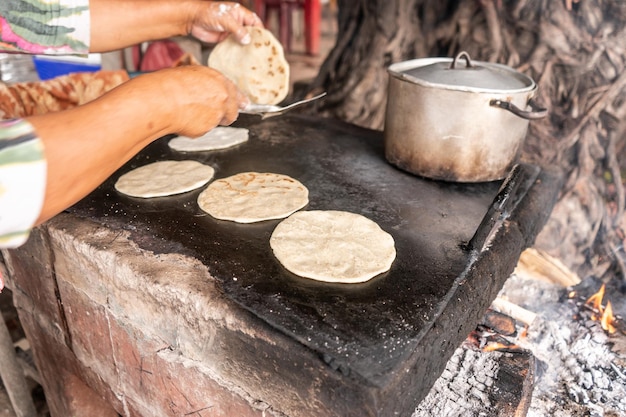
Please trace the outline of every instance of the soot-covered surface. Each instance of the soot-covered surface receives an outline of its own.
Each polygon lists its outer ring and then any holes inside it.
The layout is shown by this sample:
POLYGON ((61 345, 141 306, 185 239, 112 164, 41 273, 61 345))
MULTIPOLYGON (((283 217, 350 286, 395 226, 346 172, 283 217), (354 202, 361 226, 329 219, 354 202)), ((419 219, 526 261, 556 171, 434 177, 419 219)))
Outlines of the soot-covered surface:
MULTIPOLYGON (((468 265, 471 253, 463 248, 472 237, 499 189, 501 183, 465 184, 444 183, 420 178, 399 170, 387 163, 384 157, 382 133, 330 120, 300 116, 286 116, 262 121, 252 118, 241 118, 237 125, 250 127, 250 141, 223 151, 183 153, 168 149, 169 136, 158 140, 133 159, 90 195, 69 210, 115 229, 126 230, 140 247, 157 253, 176 252, 197 258, 205 264, 230 298, 272 326, 316 352, 332 367, 346 375, 357 374, 374 385, 382 388, 419 346, 423 336, 436 321, 438 313, 446 304, 455 281, 468 265), (195 200, 202 189, 171 197, 144 199, 127 197, 115 191, 113 185, 121 174, 148 163, 168 159, 192 159, 214 166, 217 179, 245 171, 272 172, 289 175, 301 181, 310 190, 310 203, 303 210, 343 210, 361 214, 375 221, 396 240, 397 257, 389 272, 379 276, 364 284, 348 285, 321 283, 295 276, 283 269, 271 252, 269 238, 278 220, 247 224, 216 220, 199 209, 195 200)), ((516 262, 518 254, 501 253, 502 259, 516 262)), ((456 311, 471 311, 460 306, 456 311)))

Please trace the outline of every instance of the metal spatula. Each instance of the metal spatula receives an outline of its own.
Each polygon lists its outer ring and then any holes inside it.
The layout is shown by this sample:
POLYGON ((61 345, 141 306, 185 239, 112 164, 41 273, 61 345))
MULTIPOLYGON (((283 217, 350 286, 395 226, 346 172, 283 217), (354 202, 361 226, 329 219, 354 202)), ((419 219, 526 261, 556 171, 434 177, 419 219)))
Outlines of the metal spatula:
POLYGON ((250 104, 244 109, 239 112, 245 114, 259 115, 263 119, 276 116, 281 115, 295 108, 319 99, 325 96, 328 93, 324 92, 320 94, 313 97, 298 101, 285 106, 268 105, 256 104, 250 104))

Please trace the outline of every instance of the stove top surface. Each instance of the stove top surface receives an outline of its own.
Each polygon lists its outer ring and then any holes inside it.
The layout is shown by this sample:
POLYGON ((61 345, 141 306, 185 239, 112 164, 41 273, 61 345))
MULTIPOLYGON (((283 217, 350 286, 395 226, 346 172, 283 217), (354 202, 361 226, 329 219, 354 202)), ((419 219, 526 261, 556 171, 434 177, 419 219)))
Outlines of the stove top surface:
MULTIPOLYGON (((141 248, 158 253, 174 252, 197 258, 206 265, 227 296, 271 326, 316 352, 331 367, 349 377, 357 377, 374 387, 385 387, 401 376, 423 351, 440 351, 443 364, 467 334, 448 336, 437 334, 437 322, 452 302, 453 317, 445 320, 458 321, 461 333, 475 326, 476 309, 486 309, 491 301, 459 298, 459 289, 473 273, 472 264, 477 255, 467 247, 500 190, 501 182, 467 184, 432 181, 399 170, 385 161, 382 133, 327 119, 292 115, 263 120, 242 117, 235 125, 250 128, 250 141, 229 149, 209 152, 183 153, 168 149, 168 137, 157 140, 129 162, 90 195, 71 208, 70 212, 114 228, 129 231, 132 239, 141 248), (195 200, 203 188, 176 196, 148 199, 131 198, 114 191, 113 184, 124 173, 152 161, 193 159, 214 166, 217 179, 245 171, 274 172, 292 176, 308 187, 310 203, 301 210, 342 210, 360 214, 378 223, 396 242, 397 257, 389 271, 365 283, 348 285, 323 283, 295 276, 284 269, 274 257, 269 244, 270 235, 280 220, 243 224, 217 220, 199 209, 195 200), (423 346, 437 340, 441 346, 423 346)), ((488 293, 476 295, 487 298, 498 291, 505 279, 485 276, 481 285, 496 287, 488 293)), ((503 251, 496 254, 503 264, 515 266, 519 253, 503 251)), ((527 239, 533 239, 538 230, 529 229, 527 239)))

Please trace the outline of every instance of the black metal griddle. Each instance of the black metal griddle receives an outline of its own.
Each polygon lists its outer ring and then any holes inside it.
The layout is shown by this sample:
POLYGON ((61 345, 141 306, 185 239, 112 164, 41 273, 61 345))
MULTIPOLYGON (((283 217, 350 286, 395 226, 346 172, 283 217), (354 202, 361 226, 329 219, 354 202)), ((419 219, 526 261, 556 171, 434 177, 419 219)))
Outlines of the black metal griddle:
POLYGON ((228 150, 182 154, 167 147, 170 136, 154 142, 69 211, 115 229, 131 231, 132 240, 142 248, 157 253, 177 252, 203 261, 229 298, 273 327, 317 354, 329 367, 367 392, 373 403, 362 406, 380 416, 406 412, 424 397, 456 348, 475 325, 517 263, 520 252, 532 242, 546 220, 557 196, 559 177, 532 166, 520 166, 508 181, 473 184, 446 183, 420 178, 392 167, 384 158, 382 133, 323 118, 288 115, 262 121, 253 117, 241 117, 236 125, 250 128, 250 141, 228 150), (284 173, 299 180, 309 189, 310 203, 303 210, 343 210, 361 214, 378 223, 396 241, 397 257, 389 272, 362 284, 348 285, 322 283, 295 276, 284 269, 273 256, 268 240, 279 219, 249 225, 217 220, 197 208, 196 198, 202 189, 170 197, 143 200, 118 194, 112 186, 121 174, 148 163, 168 159, 192 159, 214 166, 217 179, 245 171, 284 173))

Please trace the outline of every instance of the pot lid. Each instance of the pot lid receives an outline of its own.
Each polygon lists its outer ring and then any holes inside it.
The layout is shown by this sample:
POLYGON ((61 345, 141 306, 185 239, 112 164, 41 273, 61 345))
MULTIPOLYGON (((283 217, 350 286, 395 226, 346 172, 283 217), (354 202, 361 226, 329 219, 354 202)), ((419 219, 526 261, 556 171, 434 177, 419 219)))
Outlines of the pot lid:
POLYGON ((469 53, 462 51, 452 60, 439 61, 431 64, 416 67, 402 72, 406 75, 426 82, 440 85, 495 90, 518 90, 533 86, 534 82, 528 77, 508 67, 502 65, 486 63, 477 63, 470 60, 469 53), (465 62, 459 62, 463 58, 465 62))

